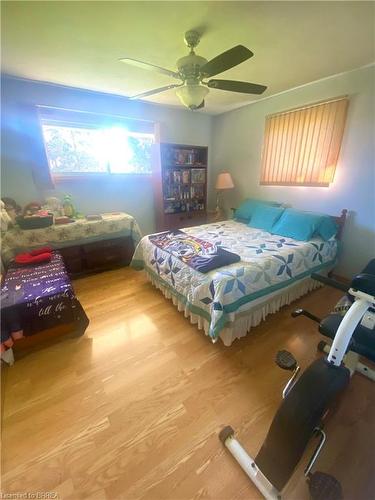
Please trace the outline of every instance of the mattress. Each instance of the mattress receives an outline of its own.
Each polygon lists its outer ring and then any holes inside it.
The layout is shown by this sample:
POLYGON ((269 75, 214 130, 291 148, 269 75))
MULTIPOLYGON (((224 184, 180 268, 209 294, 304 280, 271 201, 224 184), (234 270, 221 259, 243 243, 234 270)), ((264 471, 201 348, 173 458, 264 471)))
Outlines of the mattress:
POLYGON ((131 265, 137 269, 144 269, 154 284, 173 297, 193 315, 201 318, 208 326, 207 332, 213 341, 217 340, 221 332, 233 319, 233 314, 243 311, 263 297, 272 296, 278 291, 305 280, 314 272, 334 267, 338 251, 338 242, 334 239, 325 241, 317 237, 305 242, 272 234, 232 220, 182 229, 187 233, 204 240, 209 241, 239 255, 242 259, 237 263, 218 268, 205 274, 196 271, 171 254, 152 244, 147 236, 141 239, 136 249, 131 265))

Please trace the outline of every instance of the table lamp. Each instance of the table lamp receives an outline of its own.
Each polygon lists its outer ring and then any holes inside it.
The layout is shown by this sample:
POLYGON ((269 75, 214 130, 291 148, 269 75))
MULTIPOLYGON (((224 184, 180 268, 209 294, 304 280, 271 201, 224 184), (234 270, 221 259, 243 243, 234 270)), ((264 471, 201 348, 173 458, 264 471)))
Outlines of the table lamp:
POLYGON ((221 172, 220 174, 219 172, 216 182, 215 189, 217 190, 216 205, 216 213, 218 217, 221 213, 220 200, 220 192, 224 190, 232 189, 234 188, 234 184, 231 176, 229 172, 221 172))

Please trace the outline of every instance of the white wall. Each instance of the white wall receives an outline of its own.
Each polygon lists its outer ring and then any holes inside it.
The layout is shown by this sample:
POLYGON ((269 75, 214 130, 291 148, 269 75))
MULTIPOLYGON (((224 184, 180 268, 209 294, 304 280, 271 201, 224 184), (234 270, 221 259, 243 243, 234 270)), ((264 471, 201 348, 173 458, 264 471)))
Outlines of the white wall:
MULTIPOLYGON (((12 197, 22 205, 34 200, 39 200, 51 192, 41 192, 34 183, 31 165, 37 153, 26 145, 23 136, 23 124, 19 117, 22 106, 38 104, 99 113, 120 115, 130 118, 136 118, 160 123, 161 131, 161 141, 166 142, 208 146, 211 154, 211 117, 206 114, 179 109, 129 101, 124 97, 14 78, 6 76, 2 78, 2 196, 12 197)), ((119 210, 126 211, 136 217, 144 234, 154 231, 154 212, 151 176, 128 176, 102 180, 69 181, 59 182, 56 186, 57 192, 70 193, 73 197, 77 208, 84 213, 119 210)), ((40 136, 34 140, 40 141, 40 136)))
POLYGON ((337 216, 344 207, 351 211, 344 233, 343 250, 336 273, 349 277, 360 270, 370 258, 375 257, 375 157, 374 153, 375 77, 375 67, 372 66, 320 81, 224 114, 214 118, 211 162, 217 172, 221 170, 229 170, 232 174, 236 188, 233 192, 224 194, 227 206, 236 206, 245 198, 249 196, 288 203, 297 208, 328 213, 337 216), (259 186, 260 162, 265 120, 265 115, 345 94, 349 95, 350 101, 346 126, 339 160, 334 181, 329 188, 301 187, 259 186))

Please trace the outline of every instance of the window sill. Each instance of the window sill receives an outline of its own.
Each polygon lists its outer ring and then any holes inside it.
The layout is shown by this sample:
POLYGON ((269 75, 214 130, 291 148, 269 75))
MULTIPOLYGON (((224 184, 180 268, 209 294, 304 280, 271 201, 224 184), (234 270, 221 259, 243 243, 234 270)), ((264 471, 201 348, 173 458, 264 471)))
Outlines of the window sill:
POLYGON ((270 182, 260 181, 260 185, 269 186, 275 186, 296 187, 330 187, 330 183, 328 182, 324 182, 320 183, 316 182, 315 183, 307 182, 270 182))
POLYGON ((57 183, 67 181, 77 181, 98 180, 102 181, 104 180, 108 180, 128 178, 138 178, 143 179, 149 177, 150 179, 153 173, 110 173, 105 172, 101 173, 96 173, 58 174, 53 174, 52 177, 53 181, 57 183))

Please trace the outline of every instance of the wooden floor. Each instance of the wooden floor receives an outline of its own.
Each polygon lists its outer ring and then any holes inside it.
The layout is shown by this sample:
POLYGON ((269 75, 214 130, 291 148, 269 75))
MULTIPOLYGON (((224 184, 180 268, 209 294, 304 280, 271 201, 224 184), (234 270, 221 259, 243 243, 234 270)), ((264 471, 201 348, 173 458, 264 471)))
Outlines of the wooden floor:
MULTIPOLYGON (((4 400, 3 417, 2 492, 53 491, 62 499, 153 499, 164 500, 207 499, 220 500, 261 498, 258 493, 218 440, 217 434, 224 424, 231 424, 250 453, 256 454, 280 401, 281 390, 288 376, 273 364, 274 353, 281 348, 291 349, 304 369, 315 357, 317 343, 320 337, 314 324, 303 318, 292 320, 289 313, 296 306, 306 306, 319 315, 327 313, 341 294, 329 289, 320 289, 270 317, 245 338, 226 348, 221 342, 214 345, 148 283, 142 273, 125 268, 74 281, 75 289, 92 323, 85 336, 78 339, 68 339, 23 357, 13 367, 3 370, 4 400)), ((334 474, 342 483, 346 499, 367 500, 374 498, 375 391, 369 380, 356 374, 340 406, 327 424, 328 442, 319 462, 319 469, 334 474)), ((284 498, 302 500, 310 498, 301 474, 296 473, 286 488, 284 498)))

